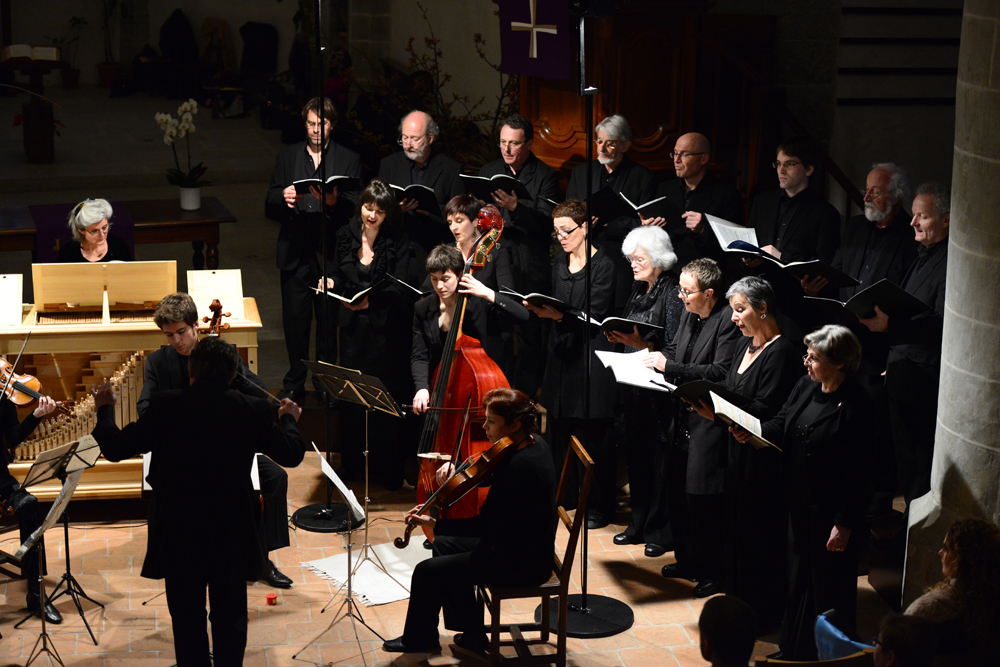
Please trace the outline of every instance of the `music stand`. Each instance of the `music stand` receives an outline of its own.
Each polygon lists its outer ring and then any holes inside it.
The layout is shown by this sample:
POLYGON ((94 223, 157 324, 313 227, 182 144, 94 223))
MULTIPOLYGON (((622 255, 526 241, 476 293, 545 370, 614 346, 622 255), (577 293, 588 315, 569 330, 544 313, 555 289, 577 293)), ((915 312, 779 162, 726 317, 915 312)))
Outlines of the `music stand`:
MULTIPOLYGON (((63 485, 49 512, 39 528, 35 530, 14 554, 5 557, 21 566, 24 557, 30 550, 38 547, 38 542, 47 530, 63 515, 84 471, 94 466, 100 451, 97 441, 92 436, 86 435, 79 440, 42 453, 37 457, 20 488, 24 489, 54 479, 59 479, 63 485)), ((43 577, 39 576, 39 603, 42 608, 42 630, 26 664, 30 665, 45 652, 61 665, 64 665, 48 635, 44 611, 45 600, 43 577)), ((69 578, 83 593, 69 571, 69 561, 67 555, 67 572, 63 577, 65 583, 69 578)), ((90 630, 78 599, 74 594, 74 600, 86 627, 90 630)), ((14 627, 19 627, 35 614, 30 613, 14 627)), ((65 548, 69 549, 68 528, 65 548)))
MULTIPOLYGON (((376 377, 366 375, 358 371, 337 366, 323 362, 315 362, 304 360, 305 365, 312 371, 314 379, 319 379, 328 392, 332 397, 363 406, 365 410, 365 440, 364 447, 365 473, 364 514, 368 517, 369 493, 369 415, 376 410, 401 418, 404 414, 381 381, 376 377)), ((353 573, 366 561, 370 561, 387 576, 391 577, 377 555, 372 551, 369 539, 369 522, 365 520, 364 531, 364 541, 360 557, 354 567, 353 573)))

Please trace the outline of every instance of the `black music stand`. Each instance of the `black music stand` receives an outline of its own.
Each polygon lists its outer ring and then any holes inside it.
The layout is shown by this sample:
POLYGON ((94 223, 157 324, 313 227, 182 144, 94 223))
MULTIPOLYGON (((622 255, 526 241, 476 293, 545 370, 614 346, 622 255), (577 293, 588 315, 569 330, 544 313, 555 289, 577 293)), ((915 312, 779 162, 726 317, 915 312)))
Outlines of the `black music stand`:
MULTIPOLYGON (((104 606, 86 595, 69 570, 69 550, 68 527, 65 516, 66 509, 84 471, 94 466, 100 451, 97 441, 88 434, 79 440, 43 453, 38 456, 21 485, 22 489, 54 479, 59 479, 63 485, 42 525, 23 543, 16 553, 6 558, 20 565, 25 555, 32 549, 37 549, 39 541, 47 529, 52 527, 62 515, 66 532, 67 570, 60 585, 67 583, 67 590, 62 594, 69 594, 74 600, 83 621, 96 645, 97 641, 84 616, 79 596, 89 600, 103 608, 104 606)), ((63 664, 47 632, 44 610, 45 603, 43 578, 40 574, 38 583, 39 589, 39 603, 42 607, 42 630, 26 664, 29 665, 46 653, 62 666, 63 664)), ((30 613, 13 627, 18 628, 35 614, 30 613)))

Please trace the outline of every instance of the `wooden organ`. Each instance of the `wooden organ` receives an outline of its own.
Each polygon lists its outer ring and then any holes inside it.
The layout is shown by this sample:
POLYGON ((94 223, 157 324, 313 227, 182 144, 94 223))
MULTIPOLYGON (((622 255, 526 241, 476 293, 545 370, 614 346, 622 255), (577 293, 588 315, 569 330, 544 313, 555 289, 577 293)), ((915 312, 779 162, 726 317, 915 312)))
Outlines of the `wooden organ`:
MULTIPOLYGON (((19 324, 0 325, 0 354, 13 363, 27 334, 31 334, 17 371, 33 374, 42 382, 42 392, 58 401, 72 403, 73 418, 55 413, 46 417, 27 441, 17 448, 9 470, 14 477, 22 481, 38 452, 60 446, 90 433, 97 420, 89 387, 105 379, 114 381, 119 399, 115 419, 120 427, 138 418, 134 408, 141 392, 145 355, 162 347, 167 341, 151 317, 161 297, 176 291, 176 263, 171 261, 97 264, 32 265, 36 304, 20 304, 19 324)), ((224 305, 234 313, 221 337, 234 344, 252 372, 257 370, 257 330, 262 326, 254 298, 242 298, 242 290, 196 274, 224 274, 215 270, 188 273, 188 286, 207 284, 209 290, 221 289, 228 297, 239 301, 224 305)), ((142 490, 142 458, 138 457, 115 463, 100 458, 94 468, 85 471, 74 497, 84 499, 106 499, 140 497, 142 490)), ((28 489, 42 501, 52 500, 58 492, 59 484, 54 481, 28 489)), ((206 297, 194 295, 200 314, 208 314, 206 297)))

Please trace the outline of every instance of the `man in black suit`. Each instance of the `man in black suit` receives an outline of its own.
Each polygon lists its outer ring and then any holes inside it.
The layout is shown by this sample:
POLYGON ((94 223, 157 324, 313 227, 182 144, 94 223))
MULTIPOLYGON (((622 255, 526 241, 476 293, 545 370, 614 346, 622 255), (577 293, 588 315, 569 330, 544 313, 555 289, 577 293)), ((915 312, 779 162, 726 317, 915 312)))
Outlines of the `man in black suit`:
POLYGON ((115 423, 114 408, 117 399, 111 383, 102 383, 94 393, 99 420, 93 432, 106 459, 114 461, 153 451, 148 479, 155 492, 142 577, 164 579, 167 601, 172 620, 177 664, 193 667, 210 667, 205 601, 207 586, 211 612, 214 663, 216 667, 242 666, 247 637, 247 581, 258 580, 264 561, 258 545, 258 502, 249 477, 254 455, 259 451, 290 467, 301 463, 305 447, 296 425, 301 409, 287 398, 278 410, 280 425, 275 423, 266 401, 240 394, 228 387, 238 372, 239 358, 235 348, 216 337, 209 337, 192 350, 189 367, 190 388, 159 393, 151 398, 147 410, 139 419, 120 430, 115 423))
POLYGON ((283 330, 290 365, 283 381, 282 394, 300 402, 304 395, 307 370, 301 360, 309 358, 310 337, 314 310, 317 322, 316 355, 318 360, 331 362, 336 359, 335 338, 337 311, 333 303, 323 304, 324 296, 314 291, 323 273, 322 227, 325 221, 328 257, 335 253, 335 232, 352 218, 358 194, 354 191, 341 193, 335 188, 326 198, 326 221, 322 220, 320 191, 313 187, 308 195, 297 195, 293 182, 319 176, 321 160, 324 176, 341 175, 361 178, 360 158, 358 154, 333 142, 330 135, 337 116, 332 102, 326 98, 314 98, 304 105, 302 112, 307 132, 307 141, 281 148, 278 154, 265 201, 265 216, 281 223, 277 246, 277 266, 280 270, 283 330), (324 126, 319 123, 319 112, 323 104, 324 126), (329 318, 323 321, 324 306, 329 318))
POLYGON ((451 240, 447 224, 442 215, 447 201, 463 192, 459 176, 462 171, 460 163, 448 156, 433 150, 433 145, 440 131, 434 119, 426 112, 413 110, 402 119, 399 127, 400 135, 399 143, 404 150, 381 159, 377 176, 391 185, 403 188, 413 184, 423 185, 433 190, 439 207, 439 212, 421 210, 416 199, 404 199, 399 203, 405 215, 405 229, 411 240, 422 248, 424 255, 437 245, 451 240))
MULTIPOLYGON (((591 193, 595 193, 606 187, 626 197, 637 206, 656 198, 657 186, 656 176, 649 169, 630 160, 625 153, 631 148, 632 132, 624 116, 616 114, 603 119, 596 127, 597 159, 588 165, 582 164, 575 167, 571 173, 565 199, 585 201, 588 195, 586 191, 587 169, 591 172, 591 193)), ((604 251, 607 256, 615 262, 616 272, 616 294, 613 314, 617 314, 627 303, 634 279, 630 265, 621 252, 621 244, 628 232, 641 224, 638 217, 627 216, 611 220, 599 219, 595 226, 593 243, 604 251)), ((653 217, 641 223, 664 226, 665 220, 653 217)))
MULTIPOLYGON (((136 404, 138 415, 144 414, 153 396, 159 392, 187 388, 189 384, 189 356, 199 343, 197 306, 188 294, 179 292, 163 297, 154 313, 154 321, 165 335, 169 344, 152 353, 147 357, 144 368, 144 380, 140 396, 136 404)), ((263 500, 263 525, 261 549, 264 554, 290 545, 287 508, 288 477, 284 469, 265 456, 260 454, 257 458, 261 493, 263 500)), ((237 390, 255 397, 267 397, 267 391, 263 382, 241 362, 238 367, 237 390)), ((261 580, 276 588, 291 588, 292 580, 278 570, 272 561, 268 559, 261 580)))
MULTIPOLYGON (((532 154, 533 126, 524 116, 516 114, 504 119, 500 132, 501 159, 489 163, 480 170, 480 176, 489 177, 499 174, 511 176, 521 182, 532 196, 530 201, 519 201, 517 194, 499 189, 493 193, 493 201, 500 210, 505 222, 502 242, 511 252, 514 276, 513 288, 524 294, 532 293, 551 294, 551 264, 549 258, 552 229, 551 213, 560 194, 556 171, 532 154)), ((515 333, 518 339, 517 376, 511 379, 514 385, 530 396, 534 395, 541 382, 545 348, 542 337, 541 323, 538 318, 530 318, 527 322, 517 327, 515 333)))
POLYGON ((907 504, 929 491, 934 442, 940 369, 947 265, 950 206, 950 195, 947 187, 937 183, 928 183, 918 187, 913 203, 913 226, 916 240, 920 245, 917 258, 904 277, 900 287, 928 306, 928 310, 911 318, 889 317, 876 305, 876 316, 860 321, 872 331, 886 333, 889 346, 886 368, 886 384, 893 438, 901 483, 907 504))
POLYGON ((665 197, 684 212, 684 228, 671 232, 671 239, 680 264, 685 265, 697 257, 710 257, 721 263, 724 259, 723 253, 711 231, 707 229, 705 212, 728 221, 739 223, 743 220, 743 204, 739 191, 708 172, 707 168, 711 158, 711 145, 707 137, 698 133, 687 133, 678 138, 671 154, 677 178, 665 182, 660 188, 659 195, 665 197))
MULTIPOLYGON (((840 288, 839 300, 846 301, 860 291, 886 278, 898 286, 917 255, 918 244, 910 227, 910 216, 902 205, 910 191, 905 171, 893 163, 873 164, 866 181, 864 214, 849 218, 833 265, 859 281, 860 285, 840 288)), ((874 498, 869 514, 876 515, 890 510, 897 486, 897 472, 889 421, 888 402, 882 373, 885 369, 888 352, 886 337, 860 326, 852 327, 861 342, 863 355, 856 377, 871 395, 876 407, 876 451, 874 455, 874 498)), ((818 291, 814 288, 806 291, 814 296, 818 291)))

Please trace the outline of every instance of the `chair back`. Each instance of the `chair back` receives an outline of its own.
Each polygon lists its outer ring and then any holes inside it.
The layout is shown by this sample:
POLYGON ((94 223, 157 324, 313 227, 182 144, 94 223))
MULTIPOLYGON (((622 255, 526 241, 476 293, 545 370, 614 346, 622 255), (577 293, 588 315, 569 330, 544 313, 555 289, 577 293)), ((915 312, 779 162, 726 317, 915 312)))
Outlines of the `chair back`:
POLYGON ((838 659, 815 661, 787 661, 762 657, 754 660, 754 667, 762 666, 785 667, 874 667, 874 648, 866 647, 860 652, 838 659))
POLYGON ((559 519, 569 532, 564 558, 560 558, 557 552, 554 556, 554 569, 559 579, 561 587, 567 587, 570 577, 582 527, 586 520, 589 492, 594 470, 594 461, 576 437, 572 436, 565 460, 557 489, 556 498, 561 498, 566 486, 572 478, 570 471, 578 463, 583 467, 583 471, 575 515, 571 518, 566 509, 561 505, 556 506, 559 519))

